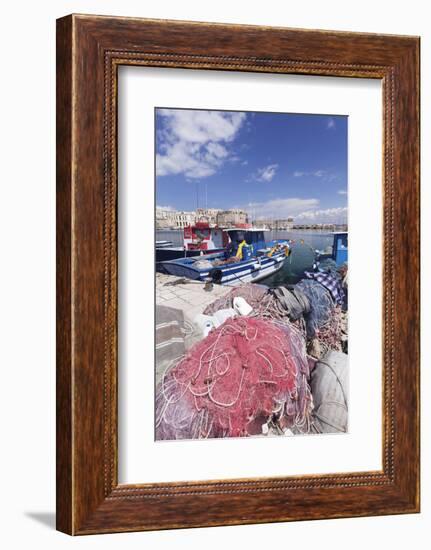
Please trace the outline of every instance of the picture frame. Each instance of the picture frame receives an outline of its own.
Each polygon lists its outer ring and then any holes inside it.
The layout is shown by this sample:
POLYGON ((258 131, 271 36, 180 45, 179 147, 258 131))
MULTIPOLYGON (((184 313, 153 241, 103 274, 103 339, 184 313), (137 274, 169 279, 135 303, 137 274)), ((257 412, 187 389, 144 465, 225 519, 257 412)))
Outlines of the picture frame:
POLYGON ((57 20, 57 516, 57 529, 72 535, 377 515, 419 512, 419 82, 419 37, 369 34, 81 15, 71 15, 57 20), (130 485, 118 484, 118 362, 117 151, 118 145, 117 76, 120 65, 246 72, 380 79, 383 86, 383 302, 382 306, 383 378, 382 470, 263 478, 151 483, 130 485))

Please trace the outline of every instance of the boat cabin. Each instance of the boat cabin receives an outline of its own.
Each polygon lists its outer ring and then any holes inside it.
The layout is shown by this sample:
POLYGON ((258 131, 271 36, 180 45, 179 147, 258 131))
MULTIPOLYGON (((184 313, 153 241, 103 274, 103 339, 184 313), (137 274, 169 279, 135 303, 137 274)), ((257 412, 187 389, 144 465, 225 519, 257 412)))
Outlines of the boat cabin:
POLYGON ((337 232, 333 234, 334 238, 333 243, 333 249, 332 256, 337 265, 341 265, 346 262, 347 262, 348 258, 348 232, 337 232))
POLYGON ((234 228, 232 229, 226 229, 225 232, 229 235, 230 242, 234 243, 238 243, 245 240, 248 245, 252 247, 253 253, 255 253, 259 250, 267 248, 267 244, 265 241, 264 233, 265 229, 253 228, 234 228))
POLYGON ((223 242, 223 231, 217 227, 212 227, 206 222, 197 222, 193 225, 187 226, 184 229, 184 246, 185 250, 196 250, 207 251, 222 248, 225 246, 223 242))

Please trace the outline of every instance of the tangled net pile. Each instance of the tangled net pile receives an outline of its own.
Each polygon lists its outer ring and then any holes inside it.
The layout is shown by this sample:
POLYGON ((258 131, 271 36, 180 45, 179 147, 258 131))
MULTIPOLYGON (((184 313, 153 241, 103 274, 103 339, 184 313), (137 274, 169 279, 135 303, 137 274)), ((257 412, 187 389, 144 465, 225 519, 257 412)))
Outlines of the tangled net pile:
POLYGON ((268 298, 268 287, 257 284, 247 283, 237 287, 233 287, 231 291, 213 302, 207 306, 203 313, 206 315, 213 315, 216 311, 233 307, 233 299, 240 296, 245 299, 248 304, 253 308, 253 311, 256 316, 264 314, 267 306, 268 298))
POLYGON ((317 281, 313 280, 303 279, 294 287, 304 294, 308 298, 310 306, 309 312, 304 316, 306 328, 307 346, 307 350, 310 356, 319 359, 323 357, 329 350, 342 351, 343 332, 346 330, 346 316, 343 315, 341 307, 335 304, 329 291, 317 281))
POLYGON ((330 318, 324 325, 319 328, 318 337, 322 344, 326 346, 324 353, 329 350, 342 351, 341 346, 342 320, 342 312, 340 306, 337 306, 332 309, 330 318))
POLYGON ((308 303, 300 302, 294 294, 290 292, 292 299, 291 305, 296 304, 295 314, 292 315, 293 308, 288 308, 285 299, 282 304, 272 289, 262 285, 248 283, 234 288, 226 295, 209 304, 204 311, 204 315, 212 315, 219 310, 233 307, 233 301, 235 297, 242 297, 253 309, 250 316, 276 321, 283 323, 292 324, 303 333, 305 338, 305 325, 301 314, 308 310, 308 303))
POLYGON ((297 328, 308 342, 308 350, 310 355, 316 358, 321 358, 329 350, 342 351, 342 334, 345 329, 346 322, 340 307, 336 305, 329 291, 320 282, 310 279, 303 279, 290 290, 285 287, 270 289, 264 286, 249 283, 232 289, 228 294, 208 305, 204 312, 207 315, 212 315, 220 309, 233 307, 233 301, 235 297, 242 296, 253 309, 250 316, 279 322, 291 327, 297 328))
POLYGON ((335 277, 340 277, 339 271, 336 262, 332 259, 328 258, 320 262, 319 267, 319 271, 325 272, 330 274, 335 277))
POLYGON ((306 316, 306 322, 307 338, 314 338, 320 329, 330 321, 333 310, 335 306, 334 302, 328 290, 320 283, 314 280, 303 279, 295 285, 295 288, 301 291, 308 299, 310 306, 310 310, 306 316))
POLYGON ((191 348, 184 358, 167 370, 156 391, 156 439, 189 439, 215 437, 239 437, 262 433, 262 426, 269 423, 281 431, 290 427, 293 431, 307 433, 310 429, 310 417, 312 409, 312 399, 308 383, 309 369, 303 336, 294 327, 258 318, 243 317, 228 320, 191 348))

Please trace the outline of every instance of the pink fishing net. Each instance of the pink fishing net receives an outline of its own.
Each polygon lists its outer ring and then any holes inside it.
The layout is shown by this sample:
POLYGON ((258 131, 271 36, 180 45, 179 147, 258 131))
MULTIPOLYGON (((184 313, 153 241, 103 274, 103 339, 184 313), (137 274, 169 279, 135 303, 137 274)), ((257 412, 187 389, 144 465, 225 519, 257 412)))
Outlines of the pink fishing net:
POLYGON ((309 418, 312 408, 312 401, 308 383, 309 369, 303 336, 294 327, 263 319, 245 317, 229 319, 217 329, 212 330, 206 338, 192 347, 183 359, 167 370, 156 391, 156 439, 187 439, 217 437, 239 437, 262 433, 262 426, 269 425, 280 432, 289 427, 300 433, 309 431, 309 418))
POLYGON ((304 280, 294 287, 305 291, 310 307, 294 322, 289 316, 289 312, 281 301, 263 285, 248 283, 234 288, 224 296, 209 304, 203 312, 207 315, 212 315, 220 309, 233 307, 233 301, 235 297, 242 296, 253 309, 249 317, 256 317, 276 321, 298 329, 302 334, 307 343, 307 353, 314 358, 321 358, 330 350, 343 351, 343 333, 347 334, 347 315, 343 313, 340 306, 335 306, 327 289, 319 281, 309 280, 304 280))
POLYGON ((323 357, 329 350, 342 351, 342 334, 344 321, 342 311, 340 306, 335 306, 330 312, 328 320, 318 329, 316 330, 316 334, 321 350, 320 357, 323 357))

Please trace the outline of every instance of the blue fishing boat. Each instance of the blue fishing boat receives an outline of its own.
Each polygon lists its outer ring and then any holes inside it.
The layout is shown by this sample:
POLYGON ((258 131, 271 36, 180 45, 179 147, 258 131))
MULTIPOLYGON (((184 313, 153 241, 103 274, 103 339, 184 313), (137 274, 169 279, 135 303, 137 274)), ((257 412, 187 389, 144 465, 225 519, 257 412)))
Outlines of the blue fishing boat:
POLYGON ((334 260, 337 266, 340 266, 348 261, 348 232, 333 232, 333 241, 332 250, 328 253, 320 251, 316 251, 316 259, 318 263, 326 259, 330 259, 334 260))
POLYGON ((234 228, 223 230, 230 239, 224 252, 204 255, 197 258, 181 258, 160 263, 164 271, 168 274, 206 282, 210 281, 218 284, 235 286, 247 282, 257 282, 273 274, 282 268, 285 260, 289 253, 289 243, 285 240, 274 240, 267 243, 264 237, 264 229, 252 228, 234 228))

